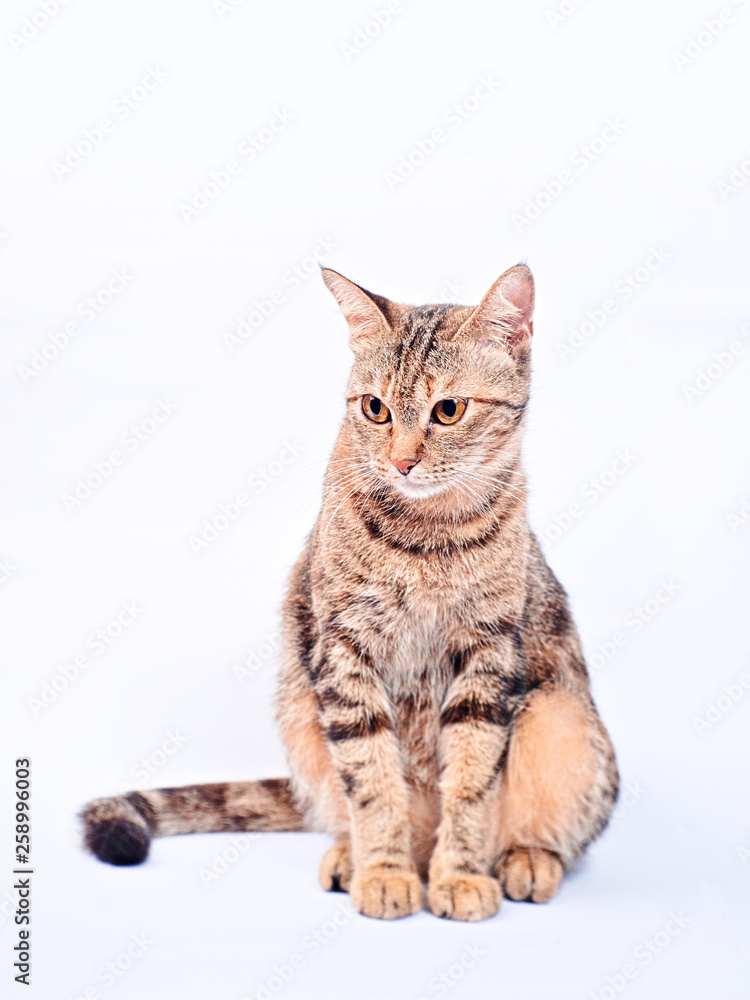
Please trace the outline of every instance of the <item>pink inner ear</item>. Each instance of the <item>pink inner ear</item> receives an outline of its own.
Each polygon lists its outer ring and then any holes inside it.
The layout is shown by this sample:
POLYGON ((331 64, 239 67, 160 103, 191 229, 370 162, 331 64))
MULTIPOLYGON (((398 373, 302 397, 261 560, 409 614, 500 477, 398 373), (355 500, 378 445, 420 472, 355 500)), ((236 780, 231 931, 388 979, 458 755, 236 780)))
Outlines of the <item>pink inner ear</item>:
POLYGON ((349 325, 351 338, 355 341, 372 336, 380 335, 384 325, 384 319, 373 303, 370 307, 367 303, 359 301, 354 302, 348 301, 346 307, 340 306, 349 325))
POLYGON ((324 282, 335 298, 350 328, 350 344, 353 349, 364 346, 369 342, 375 343, 387 325, 385 318, 378 307, 361 288, 331 269, 323 269, 322 275, 324 282))
POLYGON ((532 334, 532 319, 534 304, 534 285, 531 273, 525 266, 521 265, 503 274, 486 295, 469 321, 476 342, 479 346, 494 348, 501 347, 517 361, 528 348, 532 334))
POLYGON ((521 316, 519 318, 521 322, 528 322, 533 312, 534 302, 534 286, 530 273, 525 269, 515 269, 508 273, 506 280, 500 279, 501 283, 498 289, 504 298, 513 306, 520 311, 521 316))
POLYGON ((347 320, 352 328, 365 329, 370 326, 378 326, 378 319, 372 313, 360 308, 361 309, 355 309, 346 315, 347 320))

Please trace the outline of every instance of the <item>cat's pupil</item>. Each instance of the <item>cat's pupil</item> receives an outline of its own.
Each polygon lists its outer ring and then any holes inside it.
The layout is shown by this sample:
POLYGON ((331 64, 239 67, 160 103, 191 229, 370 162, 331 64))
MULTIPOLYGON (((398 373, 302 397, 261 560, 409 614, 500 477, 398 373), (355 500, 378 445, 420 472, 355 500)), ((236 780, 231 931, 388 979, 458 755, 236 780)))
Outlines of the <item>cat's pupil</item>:
POLYGON ((451 418, 455 416, 457 408, 455 400, 445 400, 442 405, 443 411, 446 417, 451 418))
POLYGON ((378 398, 373 397, 370 402, 370 408, 372 413, 377 416, 381 410, 381 402, 378 398))

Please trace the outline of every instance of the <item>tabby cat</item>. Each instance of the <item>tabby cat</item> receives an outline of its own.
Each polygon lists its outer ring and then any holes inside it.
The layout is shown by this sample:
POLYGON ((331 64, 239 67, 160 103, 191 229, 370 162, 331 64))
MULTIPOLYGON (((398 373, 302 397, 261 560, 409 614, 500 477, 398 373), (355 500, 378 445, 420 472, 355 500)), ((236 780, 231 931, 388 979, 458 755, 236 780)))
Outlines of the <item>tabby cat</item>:
POLYGON ((548 901, 558 890, 563 873, 605 826, 617 797, 618 773, 610 740, 593 704, 580 644, 563 589, 549 568, 528 525, 520 454, 529 390, 534 284, 530 270, 522 264, 504 272, 477 307, 444 304, 410 307, 371 293, 329 268, 321 273, 348 323, 354 363, 347 390, 347 412, 328 467, 321 513, 291 576, 283 611, 282 664, 276 709, 293 777, 144 791, 93 801, 83 811, 86 844, 100 859, 120 866, 144 861, 152 836, 212 831, 323 830, 336 840, 321 862, 320 880, 325 890, 347 890, 360 913, 381 919, 409 916, 426 904, 437 917, 481 920, 496 913, 503 893, 512 900, 548 901))

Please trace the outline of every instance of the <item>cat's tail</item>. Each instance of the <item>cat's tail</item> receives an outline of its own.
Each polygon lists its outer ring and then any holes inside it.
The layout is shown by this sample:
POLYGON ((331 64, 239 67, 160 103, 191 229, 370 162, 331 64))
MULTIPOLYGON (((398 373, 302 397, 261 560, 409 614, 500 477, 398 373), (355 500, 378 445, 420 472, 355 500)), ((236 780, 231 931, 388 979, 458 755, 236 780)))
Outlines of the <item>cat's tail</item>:
POLYGON ((92 801, 82 811, 85 844, 100 860, 116 865, 138 864, 146 859, 152 837, 196 832, 249 831, 297 831, 305 829, 304 817, 293 801, 290 778, 197 785, 137 792, 92 801))

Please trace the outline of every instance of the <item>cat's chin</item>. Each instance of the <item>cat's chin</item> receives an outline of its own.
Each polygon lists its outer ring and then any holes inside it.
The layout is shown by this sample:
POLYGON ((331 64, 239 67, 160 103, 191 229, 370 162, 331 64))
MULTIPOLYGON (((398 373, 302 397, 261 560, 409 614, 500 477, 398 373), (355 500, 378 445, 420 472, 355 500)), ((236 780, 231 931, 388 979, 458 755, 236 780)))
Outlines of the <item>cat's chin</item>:
POLYGON ((419 482, 406 478, 392 483, 392 488, 402 495, 410 499, 422 499, 437 495, 444 492, 447 488, 447 484, 443 483, 435 483, 419 482))

